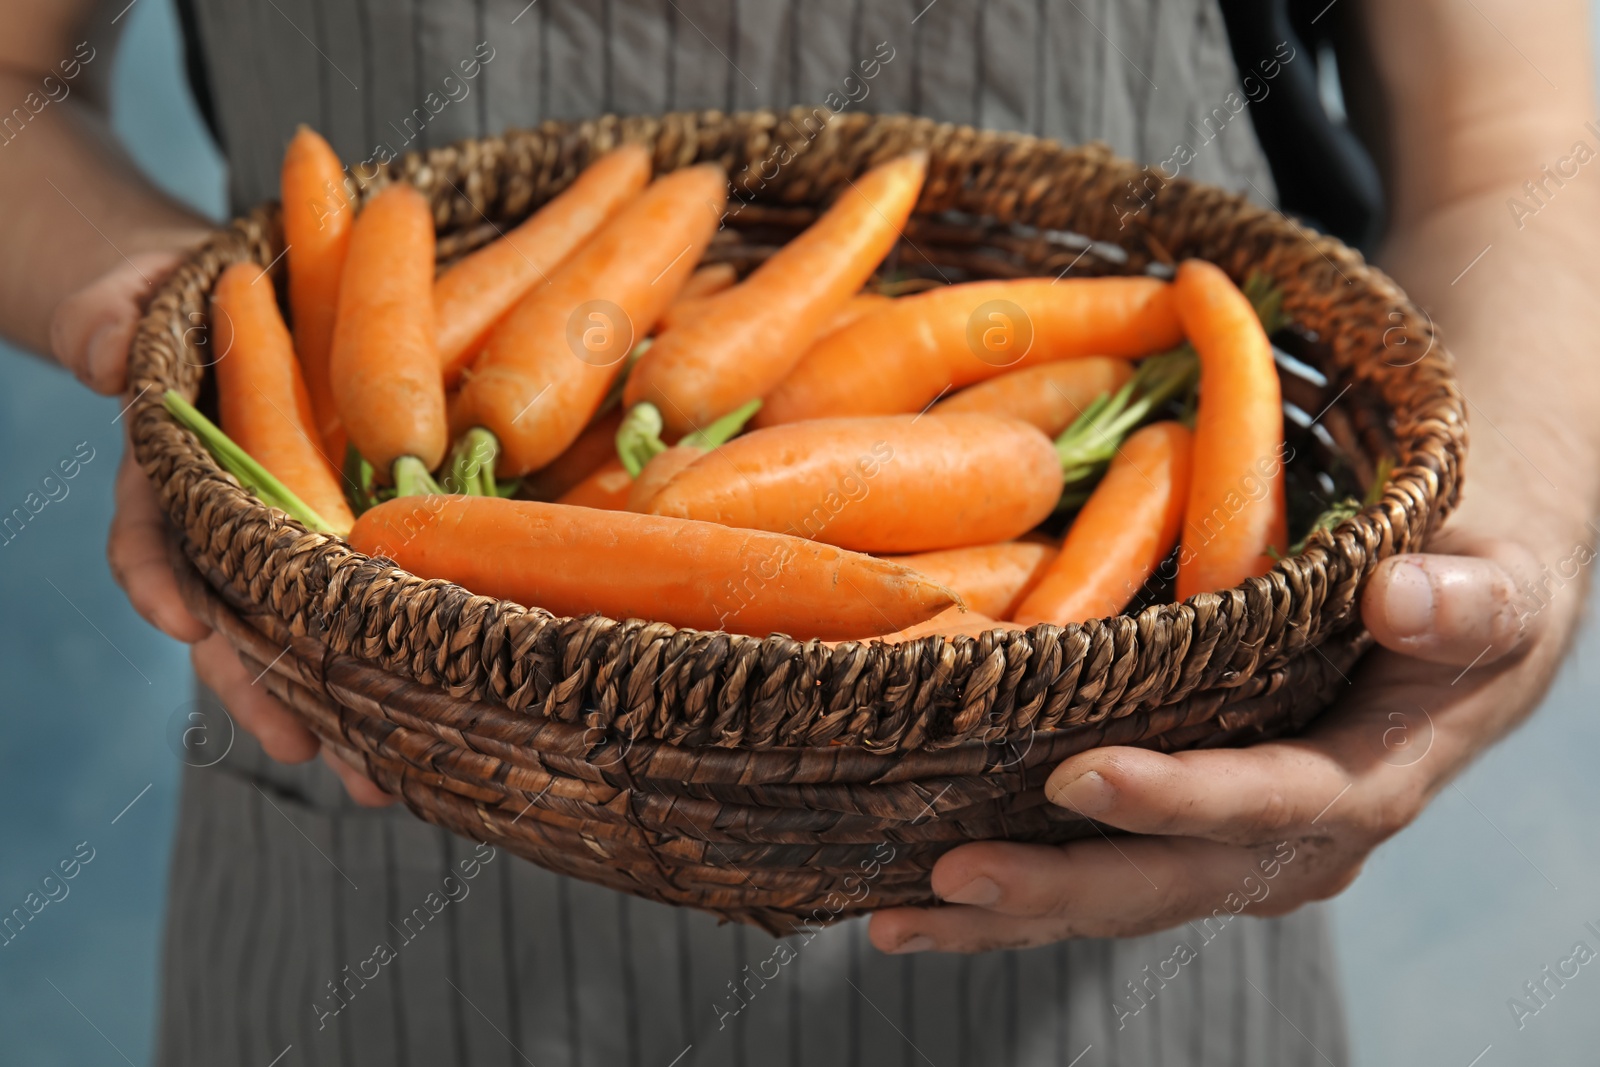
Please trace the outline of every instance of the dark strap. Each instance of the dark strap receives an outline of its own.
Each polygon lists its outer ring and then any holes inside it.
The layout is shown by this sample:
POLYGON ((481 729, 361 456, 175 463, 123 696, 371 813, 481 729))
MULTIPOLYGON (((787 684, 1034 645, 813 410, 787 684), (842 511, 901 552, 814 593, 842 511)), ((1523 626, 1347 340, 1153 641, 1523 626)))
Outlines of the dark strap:
POLYGON ((194 8, 194 0, 174 0, 181 30, 185 73, 193 97, 211 135, 225 155, 226 147, 220 125, 216 118, 209 73, 200 39, 194 8))
POLYGON ((1249 113, 1278 188, 1281 209, 1370 254, 1382 233, 1385 207, 1381 177, 1369 153, 1348 126, 1331 118, 1322 105, 1317 78, 1318 47, 1331 43, 1333 24, 1339 14, 1327 0, 1220 0, 1229 33, 1230 43, 1241 78, 1263 71, 1262 64, 1275 60, 1284 41, 1294 50, 1294 59, 1281 65, 1267 92, 1249 106, 1249 113))

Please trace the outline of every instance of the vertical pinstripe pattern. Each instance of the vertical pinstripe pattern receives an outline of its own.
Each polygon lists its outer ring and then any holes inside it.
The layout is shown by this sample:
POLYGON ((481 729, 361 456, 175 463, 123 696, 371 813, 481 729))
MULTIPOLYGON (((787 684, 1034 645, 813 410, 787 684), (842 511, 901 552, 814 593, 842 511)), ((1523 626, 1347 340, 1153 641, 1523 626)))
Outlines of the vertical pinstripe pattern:
POLYGON ((299 122, 317 123, 345 158, 355 161, 548 118, 580 118, 610 107, 626 113, 678 108, 739 108, 819 101, 833 92, 867 111, 916 111, 955 121, 1022 129, 1068 141, 1102 137, 1123 153, 1159 162, 1182 140, 1198 149, 1188 175, 1271 196, 1271 185, 1247 121, 1234 123, 1212 142, 1202 121, 1235 88, 1236 78, 1215 0, 934 0, 588 0, 282 0, 271 5, 237 0, 199 0, 195 31, 208 56, 228 58, 211 71, 221 131, 228 144, 234 202, 245 206, 274 194, 279 153, 299 122), (481 40, 495 52, 477 79, 461 79, 457 66, 481 40), (882 42, 896 55, 869 82, 855 68, 882 42), (460 82, 477 100, 449 98, 460 82))
MULTIPOLYGON (((861 922, 779 943, 746 929, 573 882, 500 853, 471 870, 475 848, 401 812, 356 809, 321 765, 278 767, 242 735, 222 766, 187 773, 175 848, 163 970, 160 1064, 266 1063, 293 1043, 284 1064, 537 1064, 541 1067, 790 1064, 1066 1065, 1093 1046, 1081 1064, 1295 1066, 1347 1060, 1322 911, 1231 924, 1120 1027, 1115 1004, 1192 929, 1119 942, 1076 942, 978 957, 885 958, 867 946, 861 922)), ((543 119, 681 108, 783 106, 838 94, 863 111, 917 110, 941 119, 1028 131, 1069 141, 1103 137, 1121 152, 1159 162, 1182 140, 1197 148, 1188 176, 1270 195, 1271 184, 1246 120, 1210 140, 1198 129, 1236 82, 1215 0, 590 0, 198 0, 196 33, 207 54, 236 205, 274 196, 279 155, 298 122, 316 122, 351 162, 543 119), (859 66, 882 43, 894 54, 867 79, 859 66), (477 48, 494 50, 472 77, 462 72, 477 48)))
POLYGON ((395 810, 376 812, 354 808, 319 764, 276 768, 243 736, 220 768, 188 772, 175 848, 164 962, 160 1065, 266 1062, 293 1043, 292 1064, 537 1064, 543 1067, 686 1064, 807 1064, 1064 1065, 1093 1045, 1093 1064, 1299 1067, 1347 1060, 1322 913, 1311 908, 1279 921, 1237 920, 1206 943, 1190 928, 1126 941, 1075 942, 985 956, 884 957, 867 947, 862 922, 782 942, 696 913, 635 900, 551 874, 501 853, 465 874, 476 848, 395 810), (1181 941, 1201 946, 1197 958, 1120 1027, 1112 1003, 1181 941), (391 961, 373 964, 377 945, 391 946, 391 961))

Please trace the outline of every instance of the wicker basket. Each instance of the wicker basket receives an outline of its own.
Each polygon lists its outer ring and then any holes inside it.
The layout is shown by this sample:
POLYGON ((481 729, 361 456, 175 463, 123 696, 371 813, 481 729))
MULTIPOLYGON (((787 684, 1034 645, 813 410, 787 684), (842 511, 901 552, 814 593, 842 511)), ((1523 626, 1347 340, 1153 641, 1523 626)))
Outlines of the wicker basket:
POLYGON ((801 112, 675 114, 550 125, 400 158, 365 184, 409 180, 433 199, 442 259, 463 254, 557 193, 596 154, 624 140, 651 145, 660 171, 717 159, 736 177, 734 207, 709 256, 748 268, 803 223, 849 178, 910 146, 928 146, 933 161, 918 213, 898 251, 898 270, 953 278, 1149 271, 1191 255, 1215 261, 1238 279, 1257 269, 1275 279, 1326 383, 1286 382, 1286 392, 1319 418, 1311 452, 1368 476, 1380 454, 1397 460, 1381 501, 1243 586, 1102 621, 895 645, 761 639, 604 617, 563 618, 411 575, 304 528, 249 496, 161 408, 164 388, 196 397, 203 388, 208 290, 229 263, 281 261, 276 204, 236 221, 163 283, 132 345, 132 442, 170 517, 188 599, 313 729, 424 818, 574 877, 779 931, 883 906, 929 901, 928 872, 940 853, 970 839, 1059 841, 1097 830, 1042 801, 1041 782, 1063 757, 1100 744, 1139 744, 1167 749, 1239 743, 1298 729, 1336 696, 1369 640, 1357 620, 1358 589, 1382 556, 1418 548, 1456 502, 1466 431, 1463 403, 1430 323, 1391 282, 1349 250, 1231 194, 1177 179, 1159 186, 1099 145, 1076 146, 913 119, 801 112))

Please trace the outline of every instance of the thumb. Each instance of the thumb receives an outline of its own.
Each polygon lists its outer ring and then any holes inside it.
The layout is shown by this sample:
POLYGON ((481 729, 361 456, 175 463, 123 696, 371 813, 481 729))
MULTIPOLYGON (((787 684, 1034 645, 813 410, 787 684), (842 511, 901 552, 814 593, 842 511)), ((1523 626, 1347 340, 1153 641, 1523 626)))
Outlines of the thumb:
POLYGON ((135 255, 62 300, 53 311, 50 326, 51 348, 56 359, 90 389, 105 395, 116 395, 125 389, 127 352, 138 321, 156 285, 183 257, 177 252, 154 252, 135 255))
POLYGON ((1362 620, 1379 644, 1393 651, 1435 663, 1463 666, 1493 662, 1532 642, 1542 624, 1538 611, 1528 611, 1518 579, 1538 572, 1531 552, 1512 541, 1488 540, 1471 545, 1472 555, 1404 554, 1380 562, 1362 595, 1362 620))

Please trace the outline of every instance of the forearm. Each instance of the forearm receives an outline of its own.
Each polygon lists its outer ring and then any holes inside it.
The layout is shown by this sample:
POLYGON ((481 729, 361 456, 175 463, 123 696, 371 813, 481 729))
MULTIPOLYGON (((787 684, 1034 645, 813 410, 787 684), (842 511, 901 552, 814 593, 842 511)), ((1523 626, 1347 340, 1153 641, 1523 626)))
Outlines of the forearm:
POLYGON ((1600 372, 1590 354, 1600 333, 1600 269, 1591 252, 1600 233, 1600 161, 1574 169, 1571 156, 1579 139, 1600 153, 1600 134, 1585 127, 1595 117, 1587 0, 1477 0, 1466 8, 1452 0, 1367 1, 1354 9, 1362 32, 1351 51, 1352 117, 1385 163, 1393 232, 1379 260, 1433 319, 1456 360, 1472 433, 1459 526, 1526 544, 1546 563, 1570 555, 1577 537, 1592 545, 1596 536, 1586 525, 1600 503, 1600 417, 1600 372), (1566 157, 1568 177, 1547 178, 1542 168, 1559 166, 1566 157), (1523 187, 1529 180, 1545 185, 1536 201, 1523 187), (1512 211, 1510 201, 1535 209, 1512 211))
MULTIPOLYGON (((112 267, 139 253, 191 246, 204 237, 209 224, 148 184, 118 146, 102 115, 77 95, 50 103, 0 147, 0 232, 7 236, 0 244, 0 336, 38 354, 48 351, 50 315, 61 299, 112 267)), ((9 70, 0 73, 0 101, 22 101, 40 90, 40 76, 9 70)))
POLYGON ((1600 364, 1593 355, 1600 332, 1600 268, 1591 251, 1600 235, 1600 167, 1593 174, 1582 172, 1519 229, 1512 221, 1507 199, 1527 200, 1521 187, 1494 188, 1433 209, 1395 232, 1380 262, 1433 318, 1458 365, 1459 381, 1467 402, 1471 438, 1461 525, 1527 544, 1543 563, 1553 564, 1571 554, 1578 541, 1593 547, 1598 535, 1587 525, 1600 508, 1600 364))

